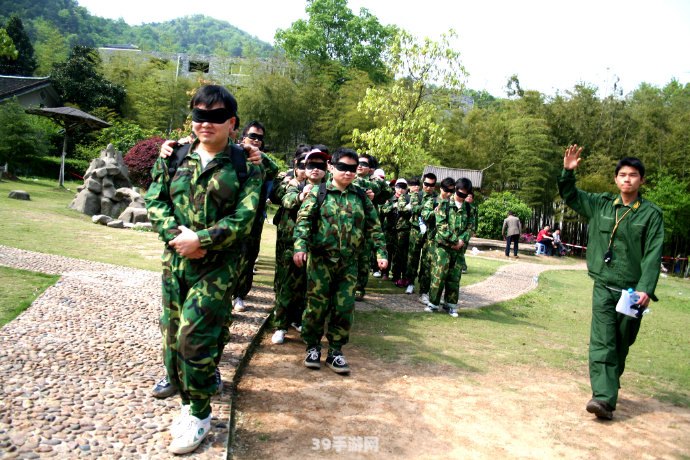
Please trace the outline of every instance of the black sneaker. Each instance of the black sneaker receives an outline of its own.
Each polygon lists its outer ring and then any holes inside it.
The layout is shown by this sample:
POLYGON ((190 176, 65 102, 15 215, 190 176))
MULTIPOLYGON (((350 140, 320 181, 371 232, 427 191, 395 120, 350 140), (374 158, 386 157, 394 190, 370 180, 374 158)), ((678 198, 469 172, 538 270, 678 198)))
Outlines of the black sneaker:
POLYGON ((586 410, 591 413, 595 414, 598 418, 608 420, 612 420, 613 416, 613 409, 607 402, 595 399, 591 399, 586 406, 586 410))
POLYGON ((152 390, 152 395, 156 398, 160 399, 164 399, 176 394, 178 390, 176 386, 169 382, 167 376, 160 380, 156 383, 152 390))
POLYGON ((309 368, 314 369, 320 369, 321 365, 320 363, 321 353, 320 349, 317 347, 311 347, 307 349, 306 356, 304 361, 304 365, 309 368))
POLYGON ((216 380, 217 388, 215 394, 218 395, 222 393, 223 387, 223 382, 221 376, 220 370, 216 367, 215 372, 215 382, 216 380))
POLYGON ((365 294, 363 290, 356 290, 355 293, 355 301, 363 301, 365 294))
POLYGON ((344 356, 340 350, 329 352, 326 361, 326 365, 330 368, 335 372, 339 374, 346 374, 350 373, 350 369, 348 364, 344 356))

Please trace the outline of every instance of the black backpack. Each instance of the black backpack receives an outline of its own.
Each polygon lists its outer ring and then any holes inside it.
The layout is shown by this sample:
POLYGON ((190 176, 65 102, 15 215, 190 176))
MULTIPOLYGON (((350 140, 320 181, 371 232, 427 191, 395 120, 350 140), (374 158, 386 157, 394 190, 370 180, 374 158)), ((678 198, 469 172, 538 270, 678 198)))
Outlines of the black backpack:
MULTIPOLYGON (((229 143, 230 155, 232 163, 240 184, 240 188, 242 188, 248 177, 248 171, 246 161, 246 154, 243 148, 233 143, 229 143)), ((173 149, 173 152, 169 158, 168 165, 169 178, 172 180, 178 168, 191 149, 191 143, 179 145, 173 149)))

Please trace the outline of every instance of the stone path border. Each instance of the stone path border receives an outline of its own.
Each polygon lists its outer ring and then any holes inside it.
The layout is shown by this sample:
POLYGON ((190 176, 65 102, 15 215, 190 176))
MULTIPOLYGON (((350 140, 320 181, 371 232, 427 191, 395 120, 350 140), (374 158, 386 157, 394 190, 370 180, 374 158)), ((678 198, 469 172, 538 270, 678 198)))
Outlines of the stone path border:
MULTIPOLYGON (((164 373, 160 358, 160 337, 158 326, 160 303, 160 277, 159 273, 0 246, 0 265, 62 276, 57 284, 48 289, 22 314, 0 330, 0 458, 171 458, 166 449, 169 442, 168 428, 177 410, 178 398, 159 401, 150 396, 150 388, 164 373)), ((213 399, 213 428, 209 437, 194 454, 195 458, 214 459, 231 457, 235 389, 237 382, 253 348, 260 340, 273 304, 273 291, 269 288, 255 287, 248 299, 248 311, 234 315, 231 341, 226 348, 219 367, 226 385, 222 393, 213 399)), ((477 308, 513 298, 534 288, 540 272, 555 269, 580 269, 584 266, 553 266, 522 263, 504 265, 487 280, 461 289, 461 307, 477 308)), ((367 302, 357 303, 357 310, 383 308, 398 311, 422 311, 416 295, 368 295, 367 302)))
MULTIPOLYGON (((160 356, 160 334, 158 328, 160 305, 160 273, 21 250, 0 246, 0 265, 39 272, 62 275, 57 284, 47 289, 22 315, 0 329, 0 458, 171 458, 166 449, 170 440, 167 431, 174 415, 178 412, 179 399, 175 397, 160 401, 150 396, 150 388, 164 373, 160 356)), ((213 398, 212 433, 194 454, 195 459, 226 459, 232 410, 230 405, 238 368, 269 314, 273 303, 272 289, 259 287, 252 290, 246 312, 235 314, 231 342, 226 348, 220 364, 221 373, 226 384, 222 394, 213 398)))

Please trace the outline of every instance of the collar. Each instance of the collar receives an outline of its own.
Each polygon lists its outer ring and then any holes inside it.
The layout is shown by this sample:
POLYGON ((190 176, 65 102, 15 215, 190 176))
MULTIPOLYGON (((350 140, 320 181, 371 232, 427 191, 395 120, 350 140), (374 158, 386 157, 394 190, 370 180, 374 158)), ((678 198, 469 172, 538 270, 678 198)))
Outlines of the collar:
POLYGON ((613 205, 616 206, 630 207, 631 208, 633 212, 636 212, 641 206, 642 202, 642 198, 639 194, 637 198, 634 202, 627 206, 623 204, 622 197, 621 199, 620 195, 614 200, 613 205))

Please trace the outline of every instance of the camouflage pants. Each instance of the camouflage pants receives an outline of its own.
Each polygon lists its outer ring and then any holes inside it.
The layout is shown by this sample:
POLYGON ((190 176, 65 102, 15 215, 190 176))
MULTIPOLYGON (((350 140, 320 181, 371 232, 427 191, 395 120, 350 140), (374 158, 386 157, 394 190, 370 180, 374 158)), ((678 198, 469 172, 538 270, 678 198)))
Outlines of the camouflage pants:
POLYGON ((395 259, 397 251, 397 233, 394 229, 384 231, 385 232, 386 248, 388 256, 389 264, 387 268, 382 271, 382 273, 387 274, 391 271, 393 262, 395 259))
POLYGON ((357 265, 351 260, 339 260, 334 262, 325 257, 309 254, 307 262, 307 304, 302 319, 302 330, 301 335, 308 348, 320 345, 321 339, 324 334, 324 324, 329 314, 327 338, 330 350, 340 350, 349 340, 349 333, 354 319, 354 291, 357 274, 357 265))
POLYGON ((431 238, 427 238, 422 248, 420 257, 419 278, 419 293, 429 293, 431 282, 431 258, 435 250, 435 244, 431 238))
POLYGON ((409 228, 405 230, 400 230, 397 232, 396 239, 397 240, 395 257, 393 259, 392 276, 393 280, 398 280, 404 277, 407 270, 407 261, 409 249, 409 241, 410 235, 409 228))
POLYGON ((306 267, 296 267, 293 261, 293 249, 292 244, 280 244, 282 252, 276 262, 276 267, 281 266, 281 270, 276 270, 276 274, 282 277, 276 280, 276 293, 273 314, 273 324, 276 330, 278 329, 287 330, 289 324, 295 322, 300 325, 305 306, 306 296, 306 267))
POLYGON ((224 325, 229 315, 229 299, 236 273, 234 264, 229 263, 226 256, 221 254, 211 255, 199 260, 191 260, 181 257, 166 248, 163 257, 162 295, 162 314, 160 320, 163 349, 163 357, 169 381, 179 388, 183 403, 191 403, 192 414, 204 419, 210 412, 210 396, 216 392, 215 372, 224 344, 224 325))
POLYGON ((365 248, 358 253, 357 260, 357 266, 358 270, 357 272, 356 291, 360 291, 364 294, 368 281, 371 264, 371 257, 373 250, 373 243, 368 239, 365 244, 365 248))
POLYGON ((242 244, 242 254, 240 268, 238 272, 238 278, 236 287, 234 291, 234 297, 246 298, 252 286, 254 273, 253 272, 254 266, 260 250, 261 236, 261 231, 263 227, 260 227, 258 231, 250 235, 242 244))
POLYGON ((425 240, 425 235, 422 235, 417 227, 413 227, 410 231, 409 244, 409 250, 407 262, 407 269, 404 277, 413 283, 417 277, 420 264, 420 256, 425 240))
POLYGON ((431 271, 431 282, 429 294, 429 302, 439 307, 441 296, 445 289, 444 297, 447 304, 454 305, 458 303, 462 265, 464 262, 464 255, 461 251, 452 249, 446 246, 436 244, 432 258, 431 271))

